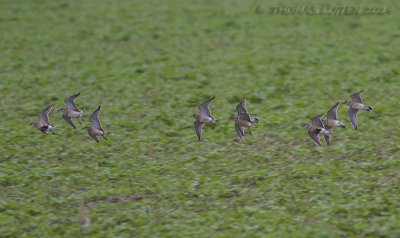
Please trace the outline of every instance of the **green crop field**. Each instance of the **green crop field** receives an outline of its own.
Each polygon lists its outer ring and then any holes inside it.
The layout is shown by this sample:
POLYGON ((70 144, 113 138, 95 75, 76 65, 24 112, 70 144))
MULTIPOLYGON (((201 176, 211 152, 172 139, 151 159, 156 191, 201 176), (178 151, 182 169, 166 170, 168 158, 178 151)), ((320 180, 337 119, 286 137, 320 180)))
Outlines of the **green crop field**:
POLYGON ((52 0, 22 1, 0 0, 0 237, 400 237, 400 158, 399 107, 400 17, 398 1, 274 1, 160 1, 52 0), (76 131, 62 119, 61 113, 50 114, 50 122, 59 129, 55 135, 44 135, 28 123, 38 120, 38 113, 50 104, 54 104, 53 111, 65 106, 64 99, 78 92, 82 94, 74 101, 83 110, 84 125, 90 124, 89 116, 97 106, 102 105, 100 116, 104 130, 111 133, 97 144, 75 119, 76 131), (302 125, 318 114, 326 113, 336 102, 340 102, 338 117, 348 128, 334 128, 331 146, 315 146, 302 125), (320 8, 329 3, 333 6, 356 6, 362 9, 375 7, 390 8, 390 12, 383 14, 342 13, 324 14, 271 13, 271 6, 309 6, 320 8), (243 98, 247 98, 247 109, 262 119, 242 143, 237 143, 234 122, 228 119, 243 98), (220 120, 216 126, 206 124, 203 129, 202 141, 198 143, 191 115, 198 112, 198 104, 213 96, 217 97, 210 107, 212 115, 220 120), (359 90, 364 90, 363 101, 374 108, 372 112, 360 111, 358 131, 352 128, 347 114, 348 106, 341 104, 359 90))

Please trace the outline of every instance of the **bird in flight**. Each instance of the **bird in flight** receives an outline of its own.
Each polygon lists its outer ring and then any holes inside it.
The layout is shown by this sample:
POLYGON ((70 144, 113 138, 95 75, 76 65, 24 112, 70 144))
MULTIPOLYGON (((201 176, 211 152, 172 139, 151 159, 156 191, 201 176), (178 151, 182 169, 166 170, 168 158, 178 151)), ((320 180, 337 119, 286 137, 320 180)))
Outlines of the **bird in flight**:
POLYGON ((247 127, 250 135, 251 135, 251 131, 250 128, 255 127, 256 127, 255 123, 259 123, 259 118, 257 117, 251 117, 246 108, 246 99, 243 99, 237 106, 236 108, 238 112, 238 115, 233 115, 228 119, 236 121, 235 122, 235 127, 239 140, 242 141, 244 140, 244 127, 247 127))
POLYGON ((84 129, 85 129, 89 132, 88 133, 92 138, 92 139, 98 143, 99 143, 97 136, 101 136, 106 140, 107 140, 106 135, 110 133, 104 131, 101 126, 101 124, 99 118, 98 118, 101 106, 98 106, 95 110, 90 116, 91 126, 85 126, 84 129))
POLYGON ((373 109, 373 107, 364 104, 361 98, 361 94, 364 92, 362 91, 350 95, 352 99, 344 102, 343 104, 345 104, 349 106, 348 115, 354 129, 357 130, 358 122, 357 118, 357 114, 359 110, 372 111, 373 109))
POLYGON ((332 108, 328 110, 326 119, 322 119, 322 122, 325 128, 329 133, 324 134, 324 137, 326 142, 328 146, 330 145, 331 137, 331 133, 334 127, 339 126, 343 128, 346 128, 346 125, 345 125, 338 120, 337 119, 337 111, 339 106, 339 102, 337 102, 332 108))
POLYGON ((307 123, 303 125, 307 130, 310 137, 317 145, 321 146, 321 144, 320 140, 318 136, 320 134, 330 134, 330 132, 325 129, 322 122, 322 117, 323 119, 324 114, 321 114, 312 118, 311 119, 312 123, 307 123))
MULTIPOLYGON (((57 112, 61 111, 64 120, 75 129, 76 129, 76 127, 72 121, 72 118, 77 118, 79 123, 82 125, 82 124, 79 119, 82 115, 83 111, 78 108, 74 101, 80 94, 81 93, 78 93, 71 96, 64 100, 68 107, 59 109, 57 112)), ((84 121, 83 119, 82 117, 82 121, 84 121)))
POLYGON ((194 127, 199 141, 201 140, 202 130, 203 127, 205 123, 208 123, 215 124, 218 120, 212 117, 209 109, 209 105, 212 103, 215 98, 215 96, 200 104, 199 108, 200 112, 199 114, 193 114, 192 117, 196 119, 194 122, 194 127))
POLYGON ((53 107, 53 105, 47 106, 44 110, 39 113, 39 122, 33 122, 29 124, 32 125, 43 133, 47 135, 47 131, 49 131, 53 134, 55 134, 55 132, 54 131, 58 129, 56 128, 50 124, 49 117, 50 116, 48 116, 53 107))

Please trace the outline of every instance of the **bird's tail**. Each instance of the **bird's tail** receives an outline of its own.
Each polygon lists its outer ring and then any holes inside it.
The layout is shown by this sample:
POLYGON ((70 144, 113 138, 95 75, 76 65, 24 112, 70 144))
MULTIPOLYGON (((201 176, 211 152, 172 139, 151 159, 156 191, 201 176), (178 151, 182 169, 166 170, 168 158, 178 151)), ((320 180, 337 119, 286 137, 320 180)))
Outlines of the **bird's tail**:
POLYGON ((346 128, 346 125, 342 124, 344 123, 339 122, 339 126, 343 128, 346 128))
POLYGON ((365 109, 367 111, 372 111, 373 109, 373 107, 371 106, 367 106, 366 104, 365 109))
POLYGON ((211 123, 214 124, 220 120, 213 118, 212 119, 211 123))

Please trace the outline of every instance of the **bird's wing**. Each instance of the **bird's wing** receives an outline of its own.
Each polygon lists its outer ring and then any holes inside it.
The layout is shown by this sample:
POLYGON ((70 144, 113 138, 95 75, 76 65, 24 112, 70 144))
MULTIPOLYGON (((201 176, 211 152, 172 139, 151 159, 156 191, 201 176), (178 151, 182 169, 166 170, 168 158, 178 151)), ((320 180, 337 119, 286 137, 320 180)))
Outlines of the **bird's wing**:
POLYGON ((95 128, 103 131, 102 127, 101 129, 101 124, 99 119, 98 118, 101 106, 98 106, 95 111, 91 114, 90 119, 91 122, 93 127, 95 128))
POLYGON ((248 113, 247 109, 246 108, 246 99, 243 99, 237 106, 236 108, 239 114, 240 113, 248 113))
POLYGON ((49 124, 50 124, 48 115, 49 113, 52 109, 53 105, 49 105, 51 106, 46 107, 44 110, 39 113, 39 118, 40 123, 49 124))
POLYGON ((194 127, 199 141, 201 140, 202 128, 203 127, 205 123, 204 122, 200 122, 196 121, 194 123, 194 127))
POLYGON ((238 136, 241 141, 243 141, 244 137, 244 127, 242 127, 236 123, 235 124, 235 128, 238 136))
POLYGON ((238 114, 241 118, 242 119, 247 121, 252 122, 252 121, 251 117, 246 108, 246 99, 243 99, 237 106, 236 108, 238 112, 238 114))
POLYGON ((75 129, 76 129, 76 128, 71 119, 71 118, 65 115, 63 115, 63 119, 70 125, 75 129))
POLYGON ((204 102, 198 107, 200 111, 200 114, 203 115, 210 117, 211 117, 211 114, 209 108, 209 104, 211 104, 211 103, 215 98, 215 96, 211 98, 204 102))
POLYGON ((67 105, 67 108, 70 109, 77 111, 79 111, 79 110, 75 103, 74 104, 74 99, 78 97, 81 94, 79 93, 76 94, 71 96, 64 100, 64 101, 67 105))
POLYGON ((93 140, 97 142, 98 144, 99 142, 99 141, 96 135, 93 135, 89 133, 89 134, 93 140))
POLYGON ((355 93, 351 95, 352 101, 354 101, 359 103, 363 103, 361 98, 361 94, 364 92, 362 91, 355 93))
POLYGON ((321 143, 319 138, 317 134, 310 130, 309 129, 308 133, 310 137, 314 142, 320 146, 321 146, 321 143))
POLYGON ((348 111, 349 118, 351 122, 354 129, 357 130, 358 121, 357 118, 358 109, 356 109, 350 108, 348 111))
POLYGON ((337 120, 337 112, 339 104, 339 102, 337 102, 327 113, 327 118, 330 120, 337 120))
POLYGON ((312 124, 317 126, 324 127, 322 121, 322 117, 323 119, 324 114, 319 114, 321 115, 316 116, 312 118, 311 117, 312 124))

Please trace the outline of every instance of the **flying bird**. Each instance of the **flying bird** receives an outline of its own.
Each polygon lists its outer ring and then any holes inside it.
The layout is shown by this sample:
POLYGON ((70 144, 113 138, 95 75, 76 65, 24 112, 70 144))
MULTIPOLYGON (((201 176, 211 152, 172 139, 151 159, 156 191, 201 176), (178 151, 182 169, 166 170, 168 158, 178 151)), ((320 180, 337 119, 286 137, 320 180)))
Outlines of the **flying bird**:
POLYGON ((339 102, 337 102, 332 108, 328 110, 326 119, 322 119, 322 122, 325 128, 329 133, 325 133, 324 136, 326 142, 328 146, 330 145, 331 137, 331 133, 334 127, 339 126, 343 128, 346 128, 346 125, 337 120, 337 111, 339 106, 339 102))
POLYGON ((244 140, 244 127, 246 127, 250 129, 251 127, 255 127, 255 126, 252 122, 242 119, 242 117, 238 115, 233 115, 228 119, 236 121, 235 122, 235 127, 239 140, 242 141, 244 140))
POLYGON ((373 109, 373 107, 372 106, 368 106, 364 104, 361 98, 361 93, 362 95, 363 91, 361 91, 351 95, 352 100, 345 101, 343 104, 345 104, 349 106, 350 107, 348 111, 349 118, 351 122, 354 129, 357 130, 358 122, 357 118, 357 114, 359 110, 372 111, 373 109))
POLYGON ((102 136, 106 141, 107 139, 105 136, 109 133, 107 132, 106 132, 102 129, 100 121, 98 118, 101 106, 98 106, 92 114, 91 113, 90 120, 92 125, 90 126, 85 126, 84 129, 85 129, 89 132, 88 133, 92 138, 92 139, 98 143, 99 143, 97 136, 102 136))
MULTIPOLYGON (((72 118, 77 118, 79 123, 79 124, 83 125, 82 124, 79 119, 80 116, 81 118, 83 111, 84 110, 79 110, 74 101, 80 94, 81 93, 77 93, 77 94, 71 96, 64 100, 68 107, 59 109, 57 112, 61 111, 64 120, 75 129, 76 129, 76 127, 72 121, 72 118)), ((84 121, 83 119, 82 117, 82 121, 84 121)))
POLYGON ((322 117, 323 119, 324 114, 321 114, 312 118, 311 119, 312 123, 307 123, 303 125, 307 130, 310 137, 317 145, 321 146, 321 144, 318 134, 330 134, 330 132, 325 129, 322 122, 322 117))
POLYGON ((50 124, 49 118, 48 116, 53 107, 53 105, 47 106, 44 110, 39 113, 39 122, 33 122, 29 124, 32 125, 43 133, 47 135, 47 131, 49 131, 53 134, 55 134, 55 132, 54 131, 58 129, 56 128, 50 124))
POLYGON ((251 114, 247 112, 246 105, 246 99, 243 99, 236 107, 237 112, 238 110, 238 115, 233 115, 228 119, 236 121, 235 122, 235 127, 238 137, 240 141, 243 141, 245 136, 244 131, 244 127, 247 127, 250 135, 251 135, 251 131, 250 128, 255 127, 256 127, 255 123, 259 123, 259 118, 257 117, 251 117, 251 114))
POLYGON ((214 96, 201 104, 198 108, 199 108, 200 112, 199 114, 193 114, 192 117, 196 119, 194 122, 194 127, 199 141, 201 140, 202 128, 206 122, 207 123, 215 124, 218 120, 212 117, 209 109, 209 105, 212 103, 215 98, 215 96, 214 96))
MULTIPOLYGON (((250 122, 254 125, 259 123, 259 118, 257 117, 251 117, 251 116, 250 112, 249 114, 246 108, 246 99, 243 99, 237 106, 236 108, 238 112, 238 116, 242 117, 240 118, 242 119, 250 122)), ((250 127, 248 127, 249 133, 251 135, 250 127)))

